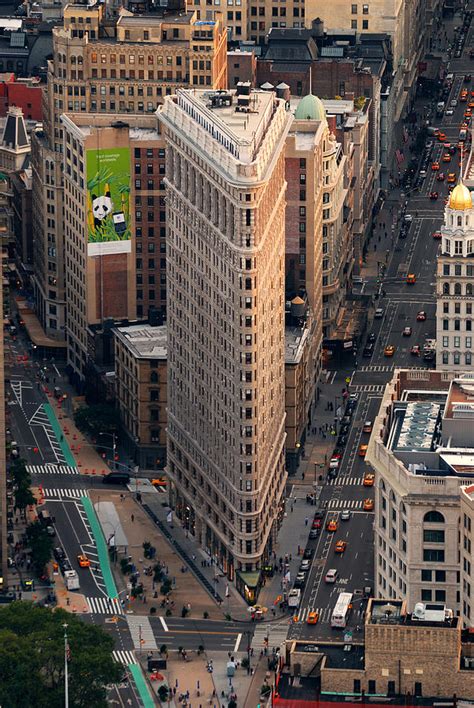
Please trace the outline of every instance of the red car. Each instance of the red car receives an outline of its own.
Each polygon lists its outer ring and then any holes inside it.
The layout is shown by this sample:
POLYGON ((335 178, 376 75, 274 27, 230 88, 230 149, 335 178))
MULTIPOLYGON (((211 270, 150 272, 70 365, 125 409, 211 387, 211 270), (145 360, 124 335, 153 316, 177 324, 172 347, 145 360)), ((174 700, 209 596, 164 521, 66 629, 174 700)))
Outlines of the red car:
POLYGON ((436 191, 431 191, 429 195, 430 200, 437 200, 439 196, 438 192, 436 191))
POLYGON ((420 356, 421 354, 421 349, 419 345, 414 345, 410 350, 410 354, 417 356, 420 356))
POLYGON ((433 232, 432 237, 432 238, 436 240, 440 240, 442 237, 442 235, 440 231, 435 231, 437 232, 433 232))
POLYGON ((322 520, 320 519, 314 519, 312 523, 312 528, 315 529, 321 529, 322 527, 322 520))
POLYGON ((425 311, 419 311, 416 318, 418 322, 419 321, 425 321, 427 317, 425 311))
POLYGON ((436 180, 441 182, 445 180, 445 174, 443 172, 439 172, 436 178, 436 180))

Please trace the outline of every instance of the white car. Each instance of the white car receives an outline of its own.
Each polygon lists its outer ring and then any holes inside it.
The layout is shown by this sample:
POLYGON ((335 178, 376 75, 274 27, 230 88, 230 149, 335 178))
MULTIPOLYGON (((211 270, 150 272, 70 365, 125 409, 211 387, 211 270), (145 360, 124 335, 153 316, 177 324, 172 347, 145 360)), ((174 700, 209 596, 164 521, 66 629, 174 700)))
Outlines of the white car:
POLYGON ((312 562, 308 559, 305 559, 301 561, 300 572, 305 572, 309 570, 311 563, 312 562))
POLYGON ((454 108, 457 107, 458 103, 458 100, 454 98, 450 102, 450 107, 454 108))
POLYGON ((324 579, 326 583, 335 583, 338 575, 338 573, 337 569, 329 569, 326 574, 324 579))
POLYGON ((454 110, 453 108, 449 108, 445 111, 445 115, 449 117, 454 115, 454 110))
POLYGON ((378 308, 375 310, 374 317, 374 318, 379 319, 383 318, 384 312, 383 308, 378 308))

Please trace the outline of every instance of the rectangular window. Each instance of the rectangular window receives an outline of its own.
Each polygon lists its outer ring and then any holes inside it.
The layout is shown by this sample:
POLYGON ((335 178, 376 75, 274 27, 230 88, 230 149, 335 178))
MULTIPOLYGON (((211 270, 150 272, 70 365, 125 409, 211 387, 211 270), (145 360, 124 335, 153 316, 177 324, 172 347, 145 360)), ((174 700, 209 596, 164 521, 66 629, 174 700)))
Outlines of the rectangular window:
POLYGON ((432 599, 432 591, 429 589, 422 589, 421 592, 421 598, 422 602, 430 602, 432 599))
POLYGON ((445 533, 443 529, 424 529, 423 534, 423 539, 425 543, 444 543, 445 539, 445 533))
POLYGON ((357 4, 352 4, 351 7, 351 13, 353 14, 357 14, 357 4))
POLYGON ((421 572, 421 578, 422 582, 431 582, 432 580, 432 575, 433 571, 432 570, 428 570, 422 569, 421 572))
POLYGON ((444 550, 438 549, 423 549, 423 561, 433 563, 441 563, 445 561, 445 555, 444 550))

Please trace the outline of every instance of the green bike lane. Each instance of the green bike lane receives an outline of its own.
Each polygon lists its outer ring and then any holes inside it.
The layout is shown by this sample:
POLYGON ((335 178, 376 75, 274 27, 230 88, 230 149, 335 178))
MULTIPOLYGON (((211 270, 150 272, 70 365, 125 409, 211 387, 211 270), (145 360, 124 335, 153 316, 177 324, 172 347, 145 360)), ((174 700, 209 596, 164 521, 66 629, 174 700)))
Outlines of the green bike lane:
MULTIPOLYGON (((100 566, 107 594, 110 599, 117 599, 119 595, 112 572, 107 544, 98 518, 92 502, 85 494, 81 499, 82 504, 91 528, 97 551, 100 566)), ((139 664, 128 664, 127 667, 133 679, 144 708, 153 708, 157 705, 151 693, 141 667, 139 664)))

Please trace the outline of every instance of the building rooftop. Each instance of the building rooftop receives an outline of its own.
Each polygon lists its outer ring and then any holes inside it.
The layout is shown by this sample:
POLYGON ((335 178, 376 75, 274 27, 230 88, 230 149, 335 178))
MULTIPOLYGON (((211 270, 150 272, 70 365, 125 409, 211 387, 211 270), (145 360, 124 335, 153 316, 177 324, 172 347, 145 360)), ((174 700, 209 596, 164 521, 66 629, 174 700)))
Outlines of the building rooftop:
POLYGON ((306 642, 302 641, 295 641, 291 652, 315 655, 315 664, 317 661, 317 655, 324 655, 326 658, 326 668, 351 669, 364 669, 365 653, 365 649, 363 645, 350 642, 331 643, 327 642, 315 642, 310 640, 306 642))
POLYGON ((146 324, 139 324, 115 328, 114 333, 117 338, 130 352, 134 358, 141 359, 148 359, 167 360, 167 325, 153 326, 146 324))
POLYGON ((296 364, 300 361, 308 336, 308 327, 303 328, 294 326, 295 327, 285 326, 285 364, 296 364))
POLYGON ((84 139, 92 135, 96 134, 99 129, 107 129, 111 128, 120 129, 128 129, 129 136, 130 140, 155 141, 160 139, 160 135, 154 126, 156 125, 156 119, 154 115, 129 114, 124 116, 124 120, 117 120, 117 116, 112 114, 106 114, 98 115, 87 113, 66 113, 61 116, 62 121, 68 128, 79 132, 81 137, 84 139))
POLYGON ((474 418, 474 376, 471 378, 467 376, 461 379, 454 380, 451 384, 445 409, 444 416, 446 418, 460 419, 461 418, 474 418))
POLYGON ((406 607, 406 602, 402 600, 371 599, 368 606, 366 618, 366 624, 380 624, 394 626, 398 625, 426 627, 451 628, 457 625, 459 618, 454 617, 453 612, 444 605, 440 603, 416 603, 412 613, 408 613, 406 607))
POLYGON ((398 419, 400 425, 394 425, 394 432, 392 449, 397 450, 433 450, 436 443, 437 426, 439 426, 442 408, 440 404, 428 401, 424 402, 417 401, 405 403, 403 402, 396 406, 394 413, 395 419, 398 419))

